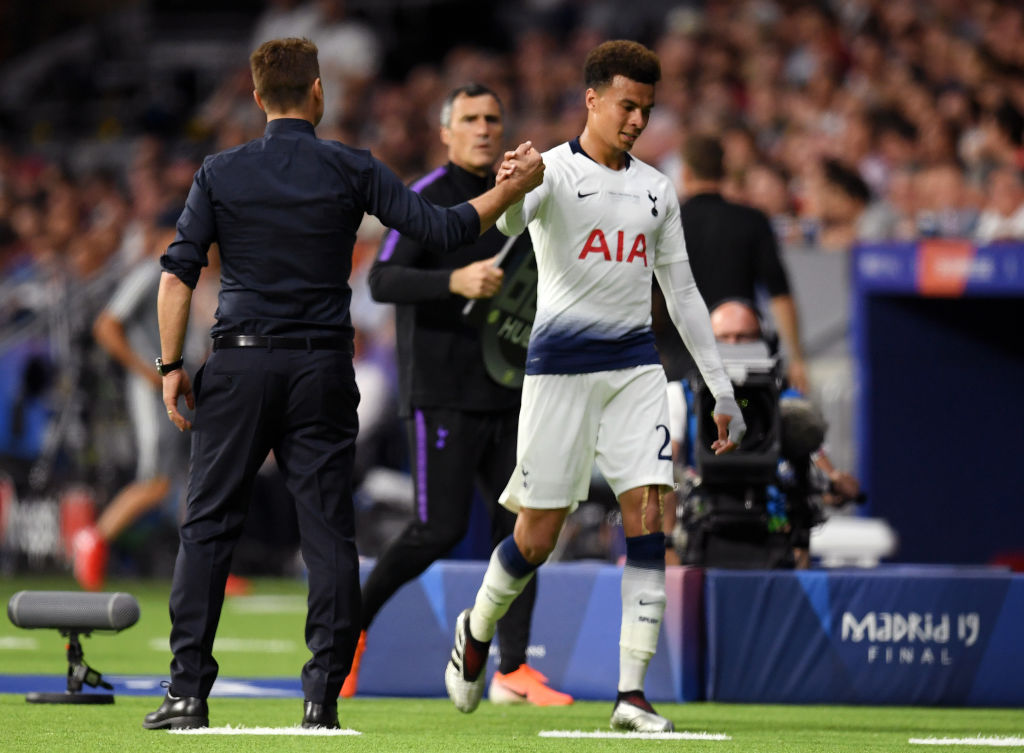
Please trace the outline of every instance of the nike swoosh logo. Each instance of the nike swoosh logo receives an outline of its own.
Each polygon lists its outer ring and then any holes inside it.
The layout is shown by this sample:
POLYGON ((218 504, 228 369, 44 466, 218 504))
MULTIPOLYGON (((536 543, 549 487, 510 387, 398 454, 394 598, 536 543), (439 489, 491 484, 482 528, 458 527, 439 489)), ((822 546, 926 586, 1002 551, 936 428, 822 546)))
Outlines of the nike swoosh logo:
POLYGON ((578 198, 585 198, 595 194, 600 193, 597 191, 587 193, 583 193, 578 190, 577 194, 578 198))
POLYGON ((663 605, 666 603, 665 600, 645 601, 641 599, 638 603, 640 606, 657 605, 663 605))
POLYGON ((502 688, 504 690, 511 693, 521 699, 527 699, 528 695, 524 692, 520 692, 517 690, 507 685, 503 685, 502 688))

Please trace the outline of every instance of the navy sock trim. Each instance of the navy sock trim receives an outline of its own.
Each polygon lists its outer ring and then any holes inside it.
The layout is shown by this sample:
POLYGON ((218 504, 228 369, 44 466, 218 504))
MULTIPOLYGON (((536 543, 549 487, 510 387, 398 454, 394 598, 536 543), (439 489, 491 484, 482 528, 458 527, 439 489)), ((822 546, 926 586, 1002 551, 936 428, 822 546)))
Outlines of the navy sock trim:
POLYGON ((513 536, 509 535, 498 544, 497 551, 499 560, 503 567, 514 577, 518 579, 526 576, 535 571, 538 566, 527 561, 516 545, 513 536))
POLYGON ((664 568, 665 552, 665 534, 660 532, 626 538, 626 560, 627 564, 647 569, 658 568, 664 568))

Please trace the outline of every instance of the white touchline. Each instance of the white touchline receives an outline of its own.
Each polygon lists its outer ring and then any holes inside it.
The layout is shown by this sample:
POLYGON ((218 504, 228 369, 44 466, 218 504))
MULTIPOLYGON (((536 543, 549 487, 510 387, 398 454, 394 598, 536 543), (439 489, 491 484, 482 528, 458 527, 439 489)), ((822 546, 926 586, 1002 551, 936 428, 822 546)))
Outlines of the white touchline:
POLYGON ((975 737, 957 738, 909 738, 909 744, 944 746, 960 745, 967 746, 1010 747, 1024 747, 1024 737, 998 736, 979 736, 975 737))
POLYGON ((545 730, 538 733, 539 737, 560 738, 594 738, 617 739, 643 739, 666 740, 698 740, 727 741, 732 739, 730 736, 718 733, 700 732, 610 732, 600 731, 588 732, 580 730, 545 730))
POLYGON ((229 725, 224 727, 213 727, 189 729, 172 729, 167 731, 172 734, 195 735, 259 735, 292 736, 357 736, 363 733, 350 729, 337 729, 286 727, 275 728, 271 727, 233 727, 229 725))
POLYGON ((0 640, 0 650, 35 650, 39 648, 39 643, 35 638, 15 637, 2 637, 0 640))
MULTIPOLYGON (((298 645, 295 641, 283 639, 248 639, 229 637, 219 637, 215 639, 214 652, 259 653, 272 653, 276 654, 291 653, 298 650, 298 645)), ((169 641, 167 637, 150 639, 148 643, 150 649, 157 651, 169 651, 169 641)))

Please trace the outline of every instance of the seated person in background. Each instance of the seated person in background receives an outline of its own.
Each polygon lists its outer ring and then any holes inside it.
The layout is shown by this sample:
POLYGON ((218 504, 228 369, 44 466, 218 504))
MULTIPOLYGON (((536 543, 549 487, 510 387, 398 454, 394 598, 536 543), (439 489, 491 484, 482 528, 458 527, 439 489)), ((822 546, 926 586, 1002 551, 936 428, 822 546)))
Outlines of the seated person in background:
POLYGON ((1024 176, 1021 171, 1015 167, 1006 166, 997 168, 990 172, 986 180, 986 201, 975 231, 975 239, 979 246, 1001 241, 1024 241, 1024 176))
MULTIPOLYGON (((822 444, 825 428, 824 421, 807 399, 791 388, 785 388, 780 395, 782 418, 781 456, 777 474, 777 483, 770 486, 766 495, 770 530, 788 530, 792 541, 795 568, 807 568, 809 564, 809 529, 818 521, 812 504, 803 504, 800 491, 805 488, 819 492, 825 504, 838 505, 860 498, 860 487, 855 477, 834 467, 822 444)), ((687 380, 669 382, 668 387, 671 437, 675 462, 684 466, 686 475, 692 480, 696 478, 692 449, 697 429, 696 417, 693 412, 693 395, 687 380)), ((760 321, 752 304, 739 300, 726 300, 711 310, 712 331, 718 342, 730 345, 758 342, 763 339, 760 321)))
POLYGON ((753 164, 747 171, 745 178, 745 202, 764 212, 768 217, 781 247, 795 247, 802 243, 801 228, 796 215, 793 199, 788 186, 788 178, 782 168, 766 162, 753 164))
POLYGON ((820 196, 822 226, 819 238, 819 245, 822 251, 849 251, 861 237, 882 235, 882 231, 870 230, 863 226, 868 218, 868 207, 871 203, 871 196, 869 187, 856 171, 845 166, 836 160, 826 159, 823 164, 823 183, 820 196))
POLYGON ((920 199, 916 220, 919 236, 926 238, 952 238, 965 239, 973 237, 978 218, 978 211, 975 205, 975 198, 968 186, 961 168, 956 163, 944 163, 931 166, 917 174, 915 190, 920 199))

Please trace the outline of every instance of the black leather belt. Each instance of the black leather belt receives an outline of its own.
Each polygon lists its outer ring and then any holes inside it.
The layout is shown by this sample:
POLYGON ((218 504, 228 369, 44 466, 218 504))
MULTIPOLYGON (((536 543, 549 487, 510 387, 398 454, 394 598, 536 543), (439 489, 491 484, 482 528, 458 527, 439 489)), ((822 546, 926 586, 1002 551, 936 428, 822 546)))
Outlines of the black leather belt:
POLYGON ((280 349, 299 350, 337 350, 352 354, 352 345, 346 338, 338 337, 289 337, 245 335, 224 335, 215 337, 213 341, 213 350, 237 348, 262 348, 268 350, 280 349))

